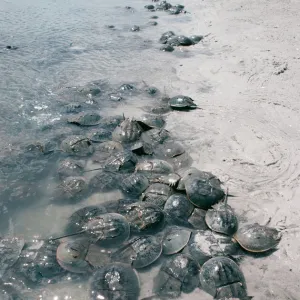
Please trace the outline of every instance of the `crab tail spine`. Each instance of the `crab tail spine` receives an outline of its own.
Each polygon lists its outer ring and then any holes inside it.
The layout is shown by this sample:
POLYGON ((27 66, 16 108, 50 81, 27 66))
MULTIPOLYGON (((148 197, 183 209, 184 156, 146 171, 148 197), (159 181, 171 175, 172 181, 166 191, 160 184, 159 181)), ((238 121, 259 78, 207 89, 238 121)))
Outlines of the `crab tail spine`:
POLYGON ((58 240, 63 238, 77 235, 81 234, 85 232, 85 230, 84 230, 74 233, 58 237, 54 238, 51 238, 48 240, 53 241, 58 240))

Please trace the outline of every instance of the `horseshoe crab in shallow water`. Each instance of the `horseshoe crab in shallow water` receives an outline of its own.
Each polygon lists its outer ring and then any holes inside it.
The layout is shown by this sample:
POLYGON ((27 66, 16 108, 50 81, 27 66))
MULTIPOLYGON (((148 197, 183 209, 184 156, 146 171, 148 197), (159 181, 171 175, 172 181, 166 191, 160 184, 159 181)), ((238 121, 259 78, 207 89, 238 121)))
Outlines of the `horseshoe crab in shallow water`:
POLYGON ((129 265, 118 263, 113 263, 101 268, 94 273, 91 279, 89 295, 91 300, 107 299, 108 300, 137 300, 139 295, 140 288, 139 284, 139 280, 136 272, 129 265))
POLYGON ((221 183, 219 179, 211 173, 207 172, 201 172, 201 175, 199 176, 188 173, 184 183, 188 199, 196 206, 203 209, 207 209, 210 208, 222 199, 224 198, 225 194, 221 187, 221 183))
POLYGON ((125 178, 124 179, 121 184, 122 189, 124 192, 133 196, 139 195, 146 190, 149 185, 149 181, 144 175, 135 173, 125 178))
POLYGON ((6 270, 15 264, 15 263, 18 259, 25 244, 25 243, 24 239, 20 238, 14 237, 12 238, 0 238, 0 254, 1 252, 0 261, 0 277, 2 277, 6 270))
POLYGON ((168 221, 172 223, 186 224, 188 220, 189 217, 193 211, 194 207, 191 202, 189 202, 186 196, 182 194, 174 194, 169 197, 164 206, 164 210, 167 214, 168 218, 168 221))
POLYGON ((91 205, 92 206, 87 206, 79 209, 74 212, 68 219, 68 220, 65 231, 67 234, 77 232, 82 230, 86 224, 88 222, 94 218, 107 212, 105 208, 106 207, 101 206, 91 205))
POLYGON ((167 185, 159 183, 154 183, 149 186, 144 192, 141 197, 142 201, 154 204, 161 208, 163 208, 165 204, 165 203, 172 193, 172 189, 167 185))
POLYGON ((279 243, 281 239, 281 233, 275 228, 270 227, 258 224, 257 222, 253 224, 247 225, 240 227, 233 237, 239 243, 241 247, 250 252, 265 252, 276 247, 279 243))
POLYGON ((116 213, 105 213, 107 214, 100 215, 88 221, 81 232, 89 237, 93 243, 95 243, 101 247, 114 247, 119 245, 126 241, 129 237, 130 233, 130 228, 129 224, 125 218, 121 215, 116 213))
POLYGON ((178 254, 167 260, 163 265, 162 265, 158 274, 154 280, 154 287, 153 292, 159 296, 170 298, 180 297, 181 291, 189 293, 193 291, 199 284, 199 280, 198 276, 199 272, 199 266, 189 255, 183 254, 178 254))
POLYGON ((137 162, 138 160, 135 154, 130 151, 123 151, 109 157, 105 164, 105 168, 106 170, 115 171, 124 171, 129 172, 134 170, 137 162))
POLYGON ((156 5, 155 9, 158 10, 167 10, 171 8, 172 6, 171 4, 164 0, 160 2, 156 5))
POLYGON ((115 141, 123 143, 128 143, 137 141, 141 135, 143 131, 143 130, 138 121, 129 119, 130 118, 126 118, 118 127, 116 127, 112 134, 112 138, 114 142, 115 141))
POLYGON ((94 148, 92 145, 91 140, 84 136, 80 135, 72 135, 74 136, 70 136, 61 142, 61 150, 64 152, 68 153, 69 155, 86 156, 90 155, 94 152, 94 148))
POLYGON ((59 164, 57 172, 60 178, 65 178, 71 176, 78 176, 82 175, 84 169, 84 165, 82 162, 70 159, 68 159, 61 161, 59 164))
POLYGON ((161 242, 159 238, 155 236, 142 236, 140 237, 136 237, 130 240, 125 246, 113 253, 111 257, 113 261, 115 261, 130 264, 133 268, 138 269, 143 268, 151 264, 159 258, 162 252, 162 246, 161 242))
POLYGON ((70 199, 72 198, 79 197, 88 190, 88 185, 83 177, 67 177, 59 186, 57 192, 58 199, 59 198, 63 198, 70 199))
POLYGON ((114 129, 115 129, 115 127, 121 124, 124 120, 124 116, 120 115, 115 115, 117 116, 112 116, 102 117, 99 123, 100 126, 105 129, 110 131, 114 129))
POLYGON ((111 136, 111 132, 108 130, 100 128, 101 129, 94 130, 90 132, 89 131, 88 138, 93 142, 103 142, 109 140, 111 136))
POLYGON ((212 258, 205 263, 203 265, 200 272, 200 278, 201 288, 208 293, 214 297, 214 299, 221 299, 227 297, 233 297, 242 298, 242 299, 247 297, 247 289, 245 280, 244 276, 242 272, 236 263, 232 260, 226 257, 219 256, 219 257, 212 258))
POLYGON ((68 123, 71 123, 76 125, 85 126, 94 126, 99 124, 101 119, 100 115, 99 115, 95 113, 82 113, 75 116, 68 118, 68 123))
POLYGON ((189 240, 191 235, 191 231, 185 228, 174 226, 168 228, 167 229, 164 235, 162 244, 163 246, 163 254, 167 255, 171 255, 180 252, 187 244, 189 240))
POLYGON ((240 248, 237 243, 236 243, 229 237, 222 234, 215 233, 209 230, 197 230, 192 233, 186 249, 189 254, 201 265, 211 258, 218 256, 229 256, 234 258, 239 256, 238 254, 240 248))
POLYGON ((166 44, 169 38, 176 35, 175 34, 173 31, 169 31, 164 33, 163 33, 160 39, 159 40, 160 43, 165 44, 166 44))
POLYGON ((195 104, 193 99, 189 97, 181 95, 180 95, 172 97, 169 101, 169 105, 172 109, 181 110, 196 109, 197 107, 197 105, 195 104))
POLYGON ((149 203, 142 203, 134 203, 129 205, 125 207, 125 211, 124 215, 130 224, 133 231, 140 232, 154 232, 159 230, 163 227, 164 223, 165 216, 162 210, 157 206, 153 204, 149 203))
POLYGON ((212 209, 209 209, 206 214, 205 219, 207 225, 211 230, 228 235, 232 235, 233 234, 237 231, 238 227, 238 221, 236 216, 233 210, 227 203, 227 195, 224 202, 225 203, 219 203, 215 205, 212 206, 212 209))
POLYGON ((131 91, 135 90, 135 87, 131 84, 122 84, 119 89, 119 90, 123 92, 127 91, 131 91))
POLYGON ((75 273, 87 273, 92 271, 92 267, 86 259, 90 243, 88 240, 73 240, 60 243, 57 249, 56 254, 57 261, 62 268, 68 271, 75 273))
POLYGON ((138 172, 142 172, 143 174, 152 176, 154 174, 168 174, 173 172, 173 166, 167 162, 163 160, 155 159, 151 159, 153 160, 146 160, 137 164, 135 170, 138 172))

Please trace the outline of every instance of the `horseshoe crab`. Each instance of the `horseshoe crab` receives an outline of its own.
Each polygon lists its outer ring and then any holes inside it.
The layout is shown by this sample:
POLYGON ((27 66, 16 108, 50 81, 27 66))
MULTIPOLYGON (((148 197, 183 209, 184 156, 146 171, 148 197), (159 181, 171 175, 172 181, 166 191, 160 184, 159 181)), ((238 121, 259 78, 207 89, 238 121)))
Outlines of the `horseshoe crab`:
POLYGON ((138 298, 140 289, 138 276, 136 272, 129 265, 118 263, 114 263, 103 267, 96 271, 93 275, 91 279, 89 292, 91 300, 107 299, 122 300, 137 300, 138 298))
POLYGON ((126 91, 132 91, 136 88, 131 84, 122 84, 119 89, 119 90, 123 92, 126 91))
POLYGON ((163 253, 166 255, 171 255, 180 252, 187 244, 189 240, 191 235, 191 231, 187 229, 175 226, 174 226, 167 228, 167 229, 164 235, 162 244, 163 246, 163 253))
POLYGON ((196 208, 194 208, 194 210, 190 217, 189 216, 188 223, 195 229, 205 230, 209 228, 208 227, 205 221, 205 216, 207 211, 202 209, 196 208))
POLYGON ((221 299, 227 297, 247 298, 247 289, 245 280, 244 276, 242 272, 236 263, 232 260, 226 257, 219 256, 219 257, 212 258, 203 264, 200 273, 200 278, 201 288, 208 293, 214 297, 214 299, 221 299))
POLYGON ((64 178, 72 176, 78 176, 82 175, 84 168, 84 166, 82 162, 73 160, 71 159, 68 159, 61 161, 59 164, 57 172, 60 178, 64 178))
POLYGON ((132 26, 130 30, 134 32, 140 31, 140 27, 136 25, 135 25, 133 26, 132 26))
POLYGON ((160 104, 157 106, 144 106, 142 109, 146 112, 153 114, 162 115, 160 114, 165 114, 171 111, 170 107, 169 106, 169 105, 164 104, 160 104))
POLYGON ((92 158, 93 162, 103 162, 113 155, 115 153, 122 152, 124 149, 121 143, 113 141, 108 141, 97 144, 95 147, 95 152, 92 158))
POLYGON ((177 5, 170 7, 168 10, 169 13, 173 15, 176 15, 181 13, 184 12, 184 6, 182 5, 177 5))
POLYGON ((157 174, 168 174, 173 172, 173 166, 167 162, 163 160, 155 159, 151 159, 153 160, 146 160, 137 164, 135 169, 137 172, 141 172, 147 175, 147 174, 151 176, 157 174))
POLYGON ((169 31, 164 33, 163 33, 160 39, 159 40, 160 43, 165 44, 166 44, 169 38, 176 35, 175 34, 173 31, 169 31))
POLYGON ((166 212, 168 217, 168 221, 172 223, 186 223, 189 217, 193 211, 194 207, 188 200, 186 196, 182 194, 174 194, 170 196, 166 202, 164 207, 164 211, 166 212))
POLYGON ((178 184, 176 189, 180 191, 185 191, 185 182, 188 178, 195 177, 199 176, 198 177, 202 176, 202 171, 198 170, 197 168, 191 167, 192 168, 178 170, 179 176, 181 176, 181 177, 178 184))
POLYGON ((90 243, 89 241, 81 239, 82 240, 75 240, 63 242, 59 245, 57 249, 56 254, 57 261, 62 268, 68 271, 75 273, 87 273, 92 271, 92 267, 86 259, 90 243))
POLYGON ((281 233, 275 228, 270 227, 256 223, 247 225, 240 227, 233 237, 239 243, 241 247, 250 252, 265 252, 276 247, 279 243, 281 239, 281 233))
POLYGON ((167 52, 173 52, 175 50, 174 47, 168 44, 164 45, 159 48, 160 51, 167 52))
POLYGON ((108 130, 100 128, 100 129, 95 130, 91 131, 88 135, 88 138, 93 142, 102 142, 107 140, 110 139, 111 135, 111 132, 108 130))
POLYGON ((145 5, 144 8, 146 8, 148 10, 154 10, 155 6, 154 8, 154 5, 145 5))
POLYGON ((115 127, 121 124, 124 120, 124 116, 120 115, 115 115, 117 116, 112 116, 102 117, 99 124, 101 127, 102 128, 103 128, 110 131, 114 129, 115 129, 115 127))
POLYGON ((166 142, 158 146, 156 152, 155 150, 155 154, 159 155, 163 157, 172 158, 176 157, 184 153, 185 153, 185 149, 183 145, 181 143, 174 141, 166 141, 166 142))
POLYGON ((107 213, 98 216, 92 219, 85 224, 82 231, 81 231, 76 234, 83 233, 90 238, 91 242, 95 243, 101 247, 114 247, 121 244, 126 241, 129 237, 130 233, 130 228, 129 224, 125 218, 121 215, 116 213, 107 213))
POLYGON ((94 149, 91 142, 87 137, 80 135, 72 135, 74 136, 70 136, 61 142, 61 149, 62 151, 67 153, 70 155, 84 156, 88 156, 92 154, 94 151, 94 149))
POLYGON ((98 172, 90 179, 89 186, 92 190, 104 192, 111 191, 115 190, 119 188, 119 179, 120 175, 118 174, 114 174, 114 172, 112 172, 103 170, 103 171, 98 172))
POLYGON ((238 253, 239 247, 237 243, 233 242, 231 238, 227 236, 213 232, 209 230, 195 230, 192 234, 187 247, 187 251, 201 266, 208 260, 213 257, 220 256, 226 256, 235 257, 238 253))
POLYGON ((198 43, 204 38, 203 35, 192 35, 191 37, 190 35, 190 40, 192 40, 193 44, 197 44, 198 43))
POLYGON ((199 280, 198 276, 199 272, 199 266, 189 255, 183 254, 178 254, 169 259, 162 265, 158 274, 154 280, 154 287, 153 292, 159 296, 171 298, 179 297, 182 291, 187 293, 193 291, 199 284, 199 280))
POLYGON ((120 152, 113 155, 109 158, 108 159, 105 164, 105 169, 111 171, 121 171, 130 172, 134 170, 138 160, 135 154, 130 151, 125 150, 125 151, 120 152))
POLYGON ((154 204, 161 208, 163 208, 165 204, 165 203, 172 193, 172 189, 167 185, 159 183, 154 183, 149 186, 142 195, 141 198, 142 201, 154 204))
POLYGON ((167 130, 163 129, 152 129, 150 130, 142 133, 141 138, 144 141, 153 145, 153 148, 155 144, 161 144, 167 140, 170 136, 169 132, 167 130))
POLYGON ((88 187, 87 183, 83 177, 67 177, 58 187, 57 194, 58 198, 64 198, 69 199, 74 198, 78 198, 87 191, 88 187))
POLYGON ((82 110, 82 105, 80 103, 74 102, 75 103, 70 103, 64 106, 64 111, 67 113, 76 113, 80 112, 81 108, 82 110))
POLYGON ((151 180, 151 182, 156 183, 160 183, 168 185, 172 187, 176 187, 181 177, 177 174, 175 173, 171 173, 167 175, 162 175, 158 177, 151 180))
POLYGON ((79 209, 74 212, 68 219, 68 220, 65 231, 66 233, 70 233, 77 232, 83 230, 86 224, 94 218, 100 215, 107 213, 107 211, 105 207, 101 206, 91 205, 92 206, 87 206, 79 209))
POLYGON ((144 114, 140 119, 141 122, 139 122, 140 126, 142 121, 143 124, 147 124, 146 125, 151 128, 149 129, 156 128, 161 128, 165 125, 165 121, 163 117, 158 115, 156 115, 144 114))
POLYGON ((69 123, 82 126, 94 126, 99 124, 100 122, 101 116, 96 113, 81 113, 77 115, 69 118, 68 119, 68 123, 69 123))
POLYGON ((150 203, 134 203, 125 207, 125 213, 124 215, 130 224, 133 231, 140 232, 150 232, 160 230, 164 224, 165 215, 161 209, 155 205, 150 203))
POLYGON ((65 271, 58 263, 56 259, 56 251, 59 244, 57 241, 48 241, 43 243, 43 245, 39 248, 36 256, 31 266, 32 270, 36 275, 39 274, 43 277, 47 278, 51 278, 55 276, 59 275, 65 272, 65 271))
POLYGON ((124 192, 133 196, 139 195, 147 189, 149 185, 149 181, 148 180, 144 175, 135 173, 127 177, 122 181, 121 185, 122 189, 124 192))
POLYGON ((200 176, 193 175, 190 173, 188 173, 184 183, 188 199, 197 207, 204 209, 208 209, 224 198, 225 194, 223 190, 221 189, 221 185, 220 181, 217 177, 212 174, 208 172, 201 172, 200 176))
POLYGON ((238 221, 236 216, 233 210, 227 203, 227 194, 224 203, 219 203, 215 205, 212 206, 212 209, 208 209, 208 210, 205 217, 205 221, 207 225, 211 230, 228 235, 232 235, 237 231, 238 227, 238 221))
POLYGON ((171 4, 164 0, 160 2, 156 5, 156 10, 167 10, 171 8, 172 6, 171 4))
POLYGON ((115 141, 123 143, 128 143, 137 141, 141 135, 143 130, 138 121, 132 120, 128 118, 126 118, 120 125, 116 127, 112 134, 112 138, 114 142, 115 141))
POLYGON ((153 154, 153 148, 151 144, 146 142, 142 140, 136 143, 131 147, 131 151, 136 154, 138 155, 142 155, 144 154, 149 155, 153 154))
POLYGON ((2 238, 1 236, 0 241, 0 254, 1 252, 0 261, 0 277, 2 277, 6 270, 15 264, 15 263, 18 259, 25 244, 25 243, 24 239, 15 237, 11 238, 7 237, 8 238, 2 238))
POLYGON ((162 252, 162 246, 161 242, 159 238, 155 236, 142 236, 140 237, 136 237, 132 239, 123 247, 112 254, 111 258, 115 261, 129 264, 136 269, 140 269, 148 266, 158 259, 162 252))
POLYGON ((181 110, 196 109, 197 107, 197 105, 195 104, 193 99, 189 97, 181 95, 180 95, 172 97, 169 101, 169 105, 172 109, 181 110))

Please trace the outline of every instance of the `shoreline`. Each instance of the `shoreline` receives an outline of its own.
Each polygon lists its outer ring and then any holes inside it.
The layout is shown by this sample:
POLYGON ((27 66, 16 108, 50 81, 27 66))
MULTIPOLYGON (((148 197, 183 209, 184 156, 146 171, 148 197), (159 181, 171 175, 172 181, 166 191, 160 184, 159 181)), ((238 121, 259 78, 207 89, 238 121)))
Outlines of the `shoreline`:
MULTIPOLYGON (((191 52, 191 57, 175 60, 174 67, 178 82, 172 82, 172 87, 194 99, 203 110, 192 111, 187 114, 174 112, 168 117, 167 128, 188 146, 194 161, 193 166, 205 171, 209 171, 218 176, 236 197, 230 199, 230 203, 245 221, 263 223, 271 217, 271 226, 283 225, 289 229, 284 232, 277 251, 266 257, 246 257, 241 263, 248 287, 248 294, 256 299, 297 299, 300 291, 296 278, 300 276, 299 239, 299 229, 291 229, 298 226, 300 209, 299 198, 300 165, 297 157, 300 147, 299 104, 297 92, 300 73, 300 50, 299 37, 295 33, 300 23, 295 16, 300 4, 295 2, 283 3, 275 0, 265 3, 254 1, 237 0, 212 2, 204 1, 200 2, 192 0, 182 3, 191 14, 190 22, 167 27, 165 31, 170 30, 183 34, 211 34, 200 44, 182 51, 191 52)), ((160 19, 160 28, 165 27, 161 22, 167 17, 160 19)), ((200 296, 199 291, 195 295, 195 299, 200 296)))

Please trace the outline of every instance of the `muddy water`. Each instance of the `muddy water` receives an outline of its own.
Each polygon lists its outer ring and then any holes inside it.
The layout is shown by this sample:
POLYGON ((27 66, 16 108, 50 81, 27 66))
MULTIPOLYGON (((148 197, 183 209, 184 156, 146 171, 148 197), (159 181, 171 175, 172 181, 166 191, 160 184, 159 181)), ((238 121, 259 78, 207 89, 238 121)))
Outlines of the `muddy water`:
MULTIPOLYGON (((124 83, 131 83, 142 90, 148 85, 154 85, 161 91, 160 96, 165 93, 177 94, 178 87, 174 86, 178 79, 172 66, 174 62, 192 55, 187 51, 179 51, 172 55, 157 50, 161 46, 156 42, 162 33, 173 28, 179 29, 182 23, 190 22, 190 15, 170 16, 160 11, 157 27, 147 25, 152 14, 144 9, 145 1, 87 1, 79 0, 71 1, 31 0, 27 1, 15 0, 1 2, 0 13, 1 36, 0 51, 0 196, 0 229, 1 235, 9 234, 30 239, 34 236, 44 237, 61 232, 68 216, 79 207, 121 197, 120 191, 90 195, 79 203, 53 203, 54 190, 58 183, 56 171, 60 153, 56 151, 61 139, 73 133, 81 133, 87 131, 66 124, 64 105, 74 101, 81 102, 85 109, 97 112, 104 116, 114 115, 139 116, 142 112, 139 108, 154 102, 154 99, 142 93, 128 96, 120 102, 113 102, 106 96, 124 83), (95 80, 99 82, 105 95, 91 99, 74 96, 66 87, 81 86, 95 80), (35 145, 49 143, 49 151, 45 156, 35 149, 35 145), (141 32, 131 32, 130 28, 135 24, 141 27, 141 32), (17 46, 16 50, 6 49, 6 46, 17 46), (132 9, 124 8, 131 5, 132 9), (113 29, 106 26, 113 25, 113 29)), ((25 295, 30 299, 81 299, 88 299, 87 284, 82 282, 70 283, 63 282, 32 291, 25 295)), ((151 287, 147 273, 140 275, 144 295, 149 295, 151 287)), ((197 51, 207 52, 201 47, 197 51)), ((188 32, 192 34, 199 32, 188 32)))

